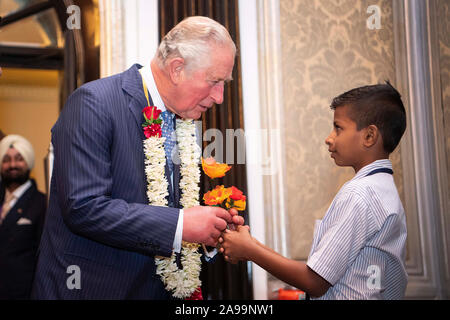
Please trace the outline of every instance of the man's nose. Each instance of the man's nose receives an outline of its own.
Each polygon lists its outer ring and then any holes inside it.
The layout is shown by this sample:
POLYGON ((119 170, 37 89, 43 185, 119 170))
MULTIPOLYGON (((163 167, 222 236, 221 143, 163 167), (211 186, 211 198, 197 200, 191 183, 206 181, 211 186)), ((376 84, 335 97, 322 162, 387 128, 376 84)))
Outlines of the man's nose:
POLYGON ((211 90, 210 96, 216 104, 221 104, 223 101, 224 86, 224 82, 219 82, 221 83, 216 84, 211 90))
POLYGON ((12 159, 7 163, 9 168, 10 169, 17 168, 17 161, 13 159, 12 159))

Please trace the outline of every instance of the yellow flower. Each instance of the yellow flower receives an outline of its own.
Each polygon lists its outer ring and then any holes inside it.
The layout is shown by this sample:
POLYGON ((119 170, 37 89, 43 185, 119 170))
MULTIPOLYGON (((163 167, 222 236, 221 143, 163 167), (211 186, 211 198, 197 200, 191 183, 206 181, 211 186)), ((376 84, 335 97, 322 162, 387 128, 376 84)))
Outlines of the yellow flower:
POLYGON ((238 201, 234 201, 232 208, 234 208, 239 211, 244 211, 246 207, 246 201, 244 200, 236 200, 238 201))
POLYGON ((226 164, 217 163, 213 157, 208 157, 210 158, 204 159, 203 157, 201 158, 202 162, 202 166, 204 173, 212 179, 222 177, 224 177, 226 172, 230 170, 232 166, 229 166, 226 164))

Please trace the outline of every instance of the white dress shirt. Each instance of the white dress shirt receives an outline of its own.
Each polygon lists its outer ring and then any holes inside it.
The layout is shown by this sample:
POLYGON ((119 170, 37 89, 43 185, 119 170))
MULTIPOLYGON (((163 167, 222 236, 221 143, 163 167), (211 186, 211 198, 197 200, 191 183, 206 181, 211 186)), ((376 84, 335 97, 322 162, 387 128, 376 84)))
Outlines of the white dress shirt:
POLYGON ((10 208, 14 208, 13 207, 18 200, 31 186, 32 185, 31 180, 29 180, 23 184, 15 190, 14 189, 13 195, 14 193, 14 198, 10 203, 10 208))

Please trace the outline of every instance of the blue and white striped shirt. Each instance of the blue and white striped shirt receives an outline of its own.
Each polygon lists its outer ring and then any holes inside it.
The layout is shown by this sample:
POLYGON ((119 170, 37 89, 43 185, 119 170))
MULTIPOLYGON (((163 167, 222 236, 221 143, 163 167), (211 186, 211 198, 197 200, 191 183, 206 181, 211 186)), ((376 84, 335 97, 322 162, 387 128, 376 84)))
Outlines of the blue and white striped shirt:
POLYGON ((372 171, 381 168, 392 168, 392 163, 388 159, 376 161, 360 169, 358 173, 340 189, 322 220, 316 220, 313 242, 307 265, 332 285, 329 289, 320 299, 400 299, 404 297, 407 281, 407 274, 405 268, 405 250, 407 231, 404 210, 391 174, 387 173, 379 173, 367 176, 372 171))

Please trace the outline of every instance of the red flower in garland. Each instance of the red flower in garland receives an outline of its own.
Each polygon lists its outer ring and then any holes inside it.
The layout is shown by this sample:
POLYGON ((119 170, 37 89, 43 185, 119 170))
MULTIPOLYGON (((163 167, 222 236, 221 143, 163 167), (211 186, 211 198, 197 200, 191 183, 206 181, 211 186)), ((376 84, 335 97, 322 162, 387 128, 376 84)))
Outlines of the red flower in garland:
POLYGON ((195 292, 189 297, 184 300, 203 300, 202 291, 200 286, 199 288, 197 288, 195 292))
POLYGON ((151 137, 160 137, 162 136, 162 132, 161 125, 162 121, 159 117, 161 113, 161 109, 160 111, 156 106, 147 106, 142 110, 145 120, 145 121, 142 125, 144 131, 144 135, 145 135, 147 139, 151 137))
POLYGON ((144 134, 146 137, 147 138, 154 137, 152 136, 160 137, 162 136, 161 125, 153 123, 149 126, 144 127, 144 134))

